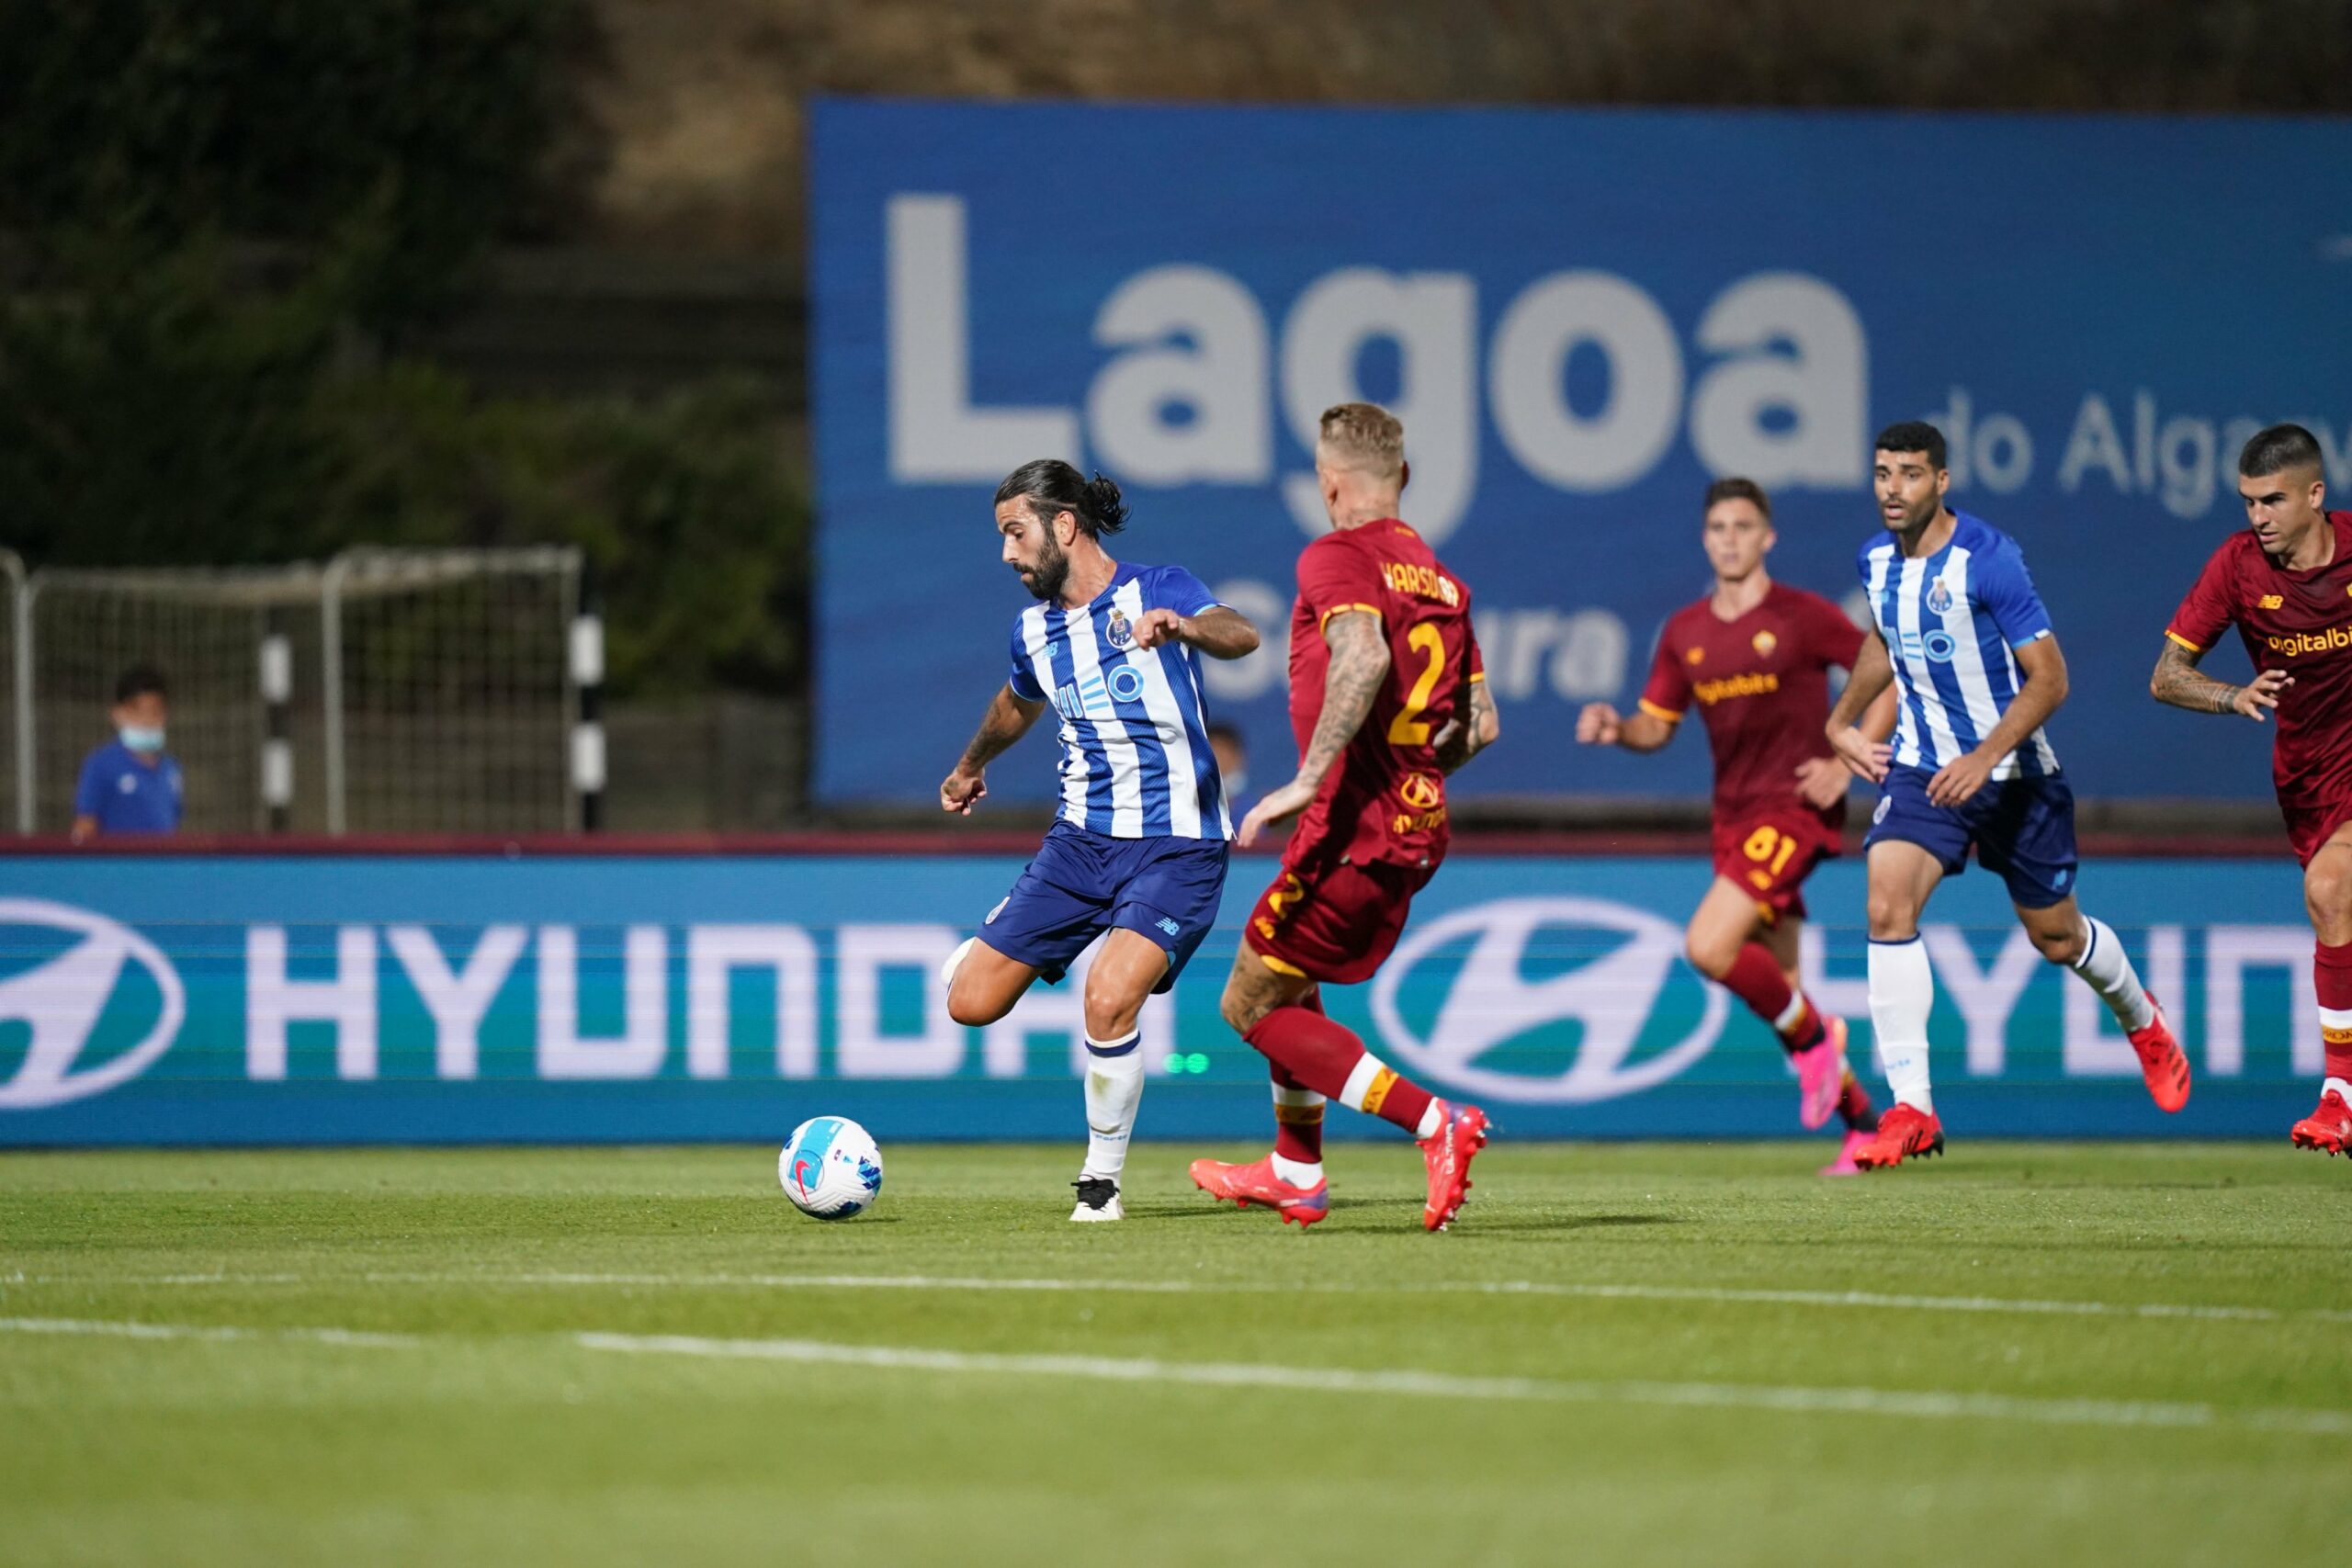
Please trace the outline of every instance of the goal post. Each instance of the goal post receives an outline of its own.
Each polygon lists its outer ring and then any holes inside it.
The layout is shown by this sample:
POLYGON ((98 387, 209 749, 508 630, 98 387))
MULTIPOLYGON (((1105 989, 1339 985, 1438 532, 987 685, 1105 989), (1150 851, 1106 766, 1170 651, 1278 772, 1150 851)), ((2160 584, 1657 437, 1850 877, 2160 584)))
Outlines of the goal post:
POLYGON ((0 548, 0 826, 26 835, 35 831, 30 727, 33 719, 28 631, 23 617, 26 596, 26 574, 19 556, 0 548))

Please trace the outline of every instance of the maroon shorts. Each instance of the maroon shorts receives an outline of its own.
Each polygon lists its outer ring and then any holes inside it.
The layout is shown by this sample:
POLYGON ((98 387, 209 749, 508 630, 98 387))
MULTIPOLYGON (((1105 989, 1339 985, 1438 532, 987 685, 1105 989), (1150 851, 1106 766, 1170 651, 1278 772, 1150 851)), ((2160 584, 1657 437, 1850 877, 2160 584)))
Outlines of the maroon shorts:
POLYGON ((1818 816, 1798 805, 1786 809, 1755 811, 1727 819, 1718 818, 1713 831, 1712 850, 1714 870, 1753 896, 1768 925, 1786 917, 1804 919, 1807 911, 1799 889, 1816 863, 1840 852, 1840 833, 1818 816))
POLYGON ((1248 945, 1277 971, 1334 984, 1355 984, 1369 978, 1392 952, 1405 924, 1412 897, 1433 875, 1434 866, 1407 866, 1380 862, 1361 865, 1343 862, 1318 867, 1286 868, 1263 893, 1251 911, 1245 934, 1248 945))
POLYGON ((2352 799, 2290 807, 2281 801, 2281 811, 2291 844, 2301 864, 2306 866, 2334 833, 2352 820, 2352 799))

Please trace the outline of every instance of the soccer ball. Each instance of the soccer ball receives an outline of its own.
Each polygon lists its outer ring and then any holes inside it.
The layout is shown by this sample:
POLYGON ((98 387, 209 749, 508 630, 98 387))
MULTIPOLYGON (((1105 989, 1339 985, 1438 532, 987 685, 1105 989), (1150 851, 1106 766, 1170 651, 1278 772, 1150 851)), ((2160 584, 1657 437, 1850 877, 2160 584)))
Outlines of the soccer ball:
POLYGON ((803 1122, 795 1130, 779 1155, 779 1179, 786 1197, 802 1212, 823 1221, 851 1218, 865 1211, 877 1198, 884 1176, 881 1156, 873 1137, 857 1122, 839 1116, 818 1116, 803 1122))

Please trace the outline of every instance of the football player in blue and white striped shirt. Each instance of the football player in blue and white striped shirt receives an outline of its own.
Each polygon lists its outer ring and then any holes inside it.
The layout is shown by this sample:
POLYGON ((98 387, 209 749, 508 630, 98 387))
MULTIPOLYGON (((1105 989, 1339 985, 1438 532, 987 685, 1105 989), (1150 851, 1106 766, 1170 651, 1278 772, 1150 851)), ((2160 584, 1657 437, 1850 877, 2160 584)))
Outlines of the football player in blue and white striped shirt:
POLYGON ((2016 541, 1973 516, 1948 508, 1945 437, 1932 425, 1909 421, 1887 428, 1875 441, 1874 485, 1886 531, 1865 543, 1858 559, 1874 625, 1826 725, 1831 744, 1852 771, 1883 785, 1868 836, 1869 998, 1878 1049, 1896 1102, 1873 1140, 1851 1156, 1865 1168, 1887 1167, 1944 1147, 1930 1090, 1928 1045, 1934 976, 1917 931, 1920 915, 1939 881, 1962 874, 1972 843, 1984 868, 2002 877, 2018 919, 2045 959, 2068 965, 2107 1002, 2132 1041, 2151 1094, 2165 1111, 2178 1111, 2189 1096, 2188 1065, 2154 999, 2146 993, 2112 928, 2079 911, 2073 886, 2077 866, 2073 795, 2041 727, 2067 694, 2066 665, 2016 541), (1891 680, 1898 691, 1899 718, 1892 744, 1871 741, 1856 723, 1891 680))
POLYGON ((1098 474, 1090 481, 1066 462, 1041 458, 1014 470, 997 489, 994 512, 1004 559, 1040 603, 1021 614, 1012 633, 1010 675, 939 795, 944 810, 967 815, 986 793, 985 766, 1023 735, 1050 704, 1061 719, 1060 810, 1037 853, 982 927, 948 962, 949 1011, 959 1024, 986 1025, 1002 1018, 1040 975, 1053 984, 1096 938, 1108 932, 1087 974, 1083 1008, 1090 1061, 1085 1093, 1090 1136, 1074 1221, 1122 1219, 1119 1182, 1143 1085, 1138 1014, 1149 994, 1169 990, 1215 921, 1233 830, 1204 714, 1198 653, 1236 660, 1258 649, 1258 630, 1182 568, 1120 564, 1102 546, 1127 518, 1116 484, 1098 474))

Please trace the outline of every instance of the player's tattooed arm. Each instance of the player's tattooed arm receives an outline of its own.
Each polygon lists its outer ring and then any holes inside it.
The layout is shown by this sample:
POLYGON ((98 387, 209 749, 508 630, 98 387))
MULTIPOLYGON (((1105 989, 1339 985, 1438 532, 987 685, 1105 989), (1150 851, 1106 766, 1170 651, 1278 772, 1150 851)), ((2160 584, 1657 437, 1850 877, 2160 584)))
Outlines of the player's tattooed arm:
POLYGON ((1296 781, 1317 790, 1370 714, 1378 693, 1391 669, 1391 656, 1377 616, 1361 610, 1332 615, 1325 628, 1330 654, 1320 716, 1296 775, 1296 781))
POLYGON ((983 773, 988 763, 1019 740, 1034 724, 1046 705, 1020 698, 1008 684, 998 691, 979 727, 951 774, 941 784, 940 798, 943 810, 967 816, 987 792, 983 773))
POLYGON ((1260 632, 1247 617, 1227 606, 1216 605, 1193 616, 1182 616, 1170 610, 1157 608, 1147 612, 1136 624, 1135 635, 1137 647, 1148 649, 1171 639, 1185 642, 1216 659, 1237 660, 1257 650, 1261 641, 1260 632))
POLYGON ((1320 716, 1294 779, 1261 799, 1248 813, 1236 836, 1243 848, 1251 845, 1263 824, 1295 814, 1312 802, 1347 746, 1364 723, 1392 665, 1378 615, 1363 610, 1333 614, 1323 629, 1330 651, 1320 716))
POLYGON ((1436 759, 1441 771, 1450 775, 1499 737, 1499 715, 1485 679, 1469 682, 1466 715, 1457 715, 1441 733, 1435 744, 1436 759))
POLYGON ((2254 682, 2240 687, 2205 676, 2196 667, 2202 655, 2167 636, 2151 678, 2151 694, 2160 702, 2197 712, 2240 715, 2263 723, 2265 711, 2277 709, 2278 691, 2292 683, 2292 678, 2279 670, 2259 671, 2254 682))

